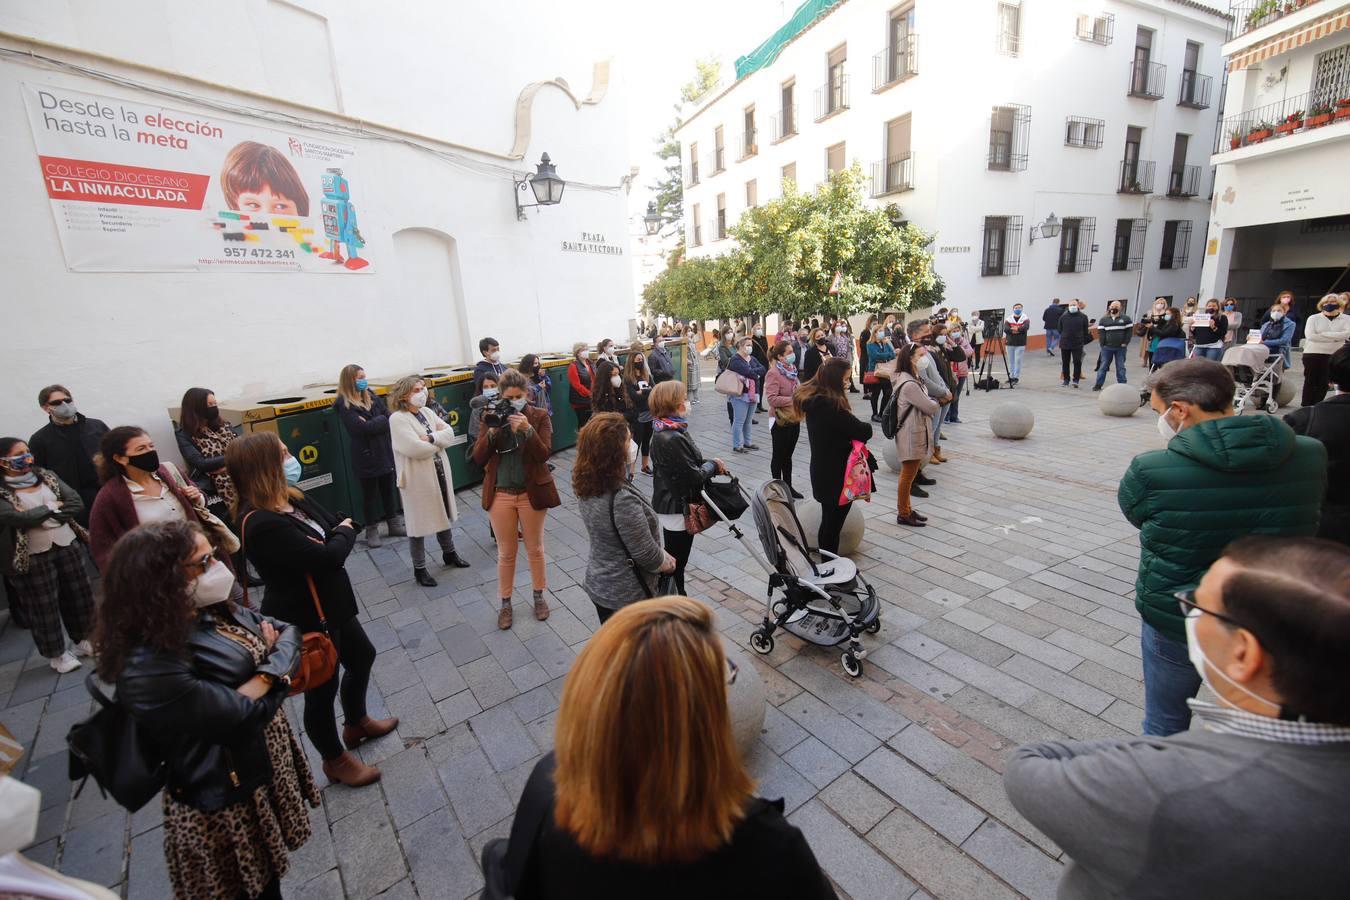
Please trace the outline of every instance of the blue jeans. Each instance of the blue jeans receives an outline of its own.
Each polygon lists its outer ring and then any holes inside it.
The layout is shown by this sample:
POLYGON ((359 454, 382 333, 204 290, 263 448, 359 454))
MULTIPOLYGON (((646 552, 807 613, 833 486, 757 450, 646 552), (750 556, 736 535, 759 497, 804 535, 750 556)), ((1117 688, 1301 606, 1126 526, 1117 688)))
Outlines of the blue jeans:
POLYGON ((1178 641, 1161 633, 1147 622, 1142 622, 1141 643, 1145 696, 1143 735, 1166 736, 1188 730, 1191 719, 1191 713, 1186 701, 1196 696, 1201 685, 1201 678, 1189 660, 1186 641, 1178 641))
POLYGON ((1006 348, 1009 367, 1010 377, 1014 379, 1020 379, 1020 375, 1025 348, 1025 346, 1010 346, 1006 348))
POLYGON ((1046 346, 1047 352, 1052 353, 1057 348, 1060 337, 1060 331, 1057 329, 1046 328, 1046 346))
POLYGON ((1224 350, 1222 347, 1212 348, 1202 348, 1196 348, 1196 356, 1216 361, 1221 361, 1224 350))
POLYGON ((729 401, 733 412, 732 432, 733 448, 738 449, 752 442, 751 435, 755 405, 754 401, 741 397, 734 397, 729 401))
POLYGON ((1126 347, 1102 347, 1099 367, 1096 379, 1096 386, 1101 387, 1104 383, 1113 360, 1115 366, 1117 383, 1123 384, 1127 383, 1125 369, 1126 347))
POLYGON ((940 438, 941 427, 949 411, 950 407, 946 405, 940 407, 933 417, 933 442, 935 450, 940 438))

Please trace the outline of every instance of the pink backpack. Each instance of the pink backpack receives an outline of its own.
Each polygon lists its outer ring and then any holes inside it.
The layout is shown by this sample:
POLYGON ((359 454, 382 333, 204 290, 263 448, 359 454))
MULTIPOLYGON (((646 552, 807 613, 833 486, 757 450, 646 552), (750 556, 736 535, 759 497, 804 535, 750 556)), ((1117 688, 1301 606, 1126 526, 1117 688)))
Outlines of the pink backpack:
POLYGON ((843 486, 839 501, 840 506, 859 499, 869 502, 873 487, 872 473, 869 461, 870 454, 863 442, 855 440, 846 465, 843 486))

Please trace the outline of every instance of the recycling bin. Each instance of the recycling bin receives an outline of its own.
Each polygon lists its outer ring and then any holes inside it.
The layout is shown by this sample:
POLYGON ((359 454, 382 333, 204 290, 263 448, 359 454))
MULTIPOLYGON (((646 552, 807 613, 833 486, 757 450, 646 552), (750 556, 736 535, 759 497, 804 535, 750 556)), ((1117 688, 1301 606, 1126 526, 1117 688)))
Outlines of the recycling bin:
MULTIPOLYGON (((376 523, 402 511, 401 502, 398 492, 394 492, 395 509, 385 510, 378 491, 372 499, 374 516, 370 523, 366 522, 364 494, 355 468, 355 452, 352 436, 342 421, 334 405, 332 412, 332 426, 337 436, 343 462, 349 483, 350 509, 355 519, 365 524, 376 523)), ((369 379, 369 389, 384 398, 398 378, 369 379)), ((306 390, 312 390, 336 400, 338 387, 335 383, 306 385, 306 390)))
POLYGON ((473 395, 472 365, 461 363, 451 363, 426 367, 418 373, 424 380, 429 394, 446 412, 446 420, 455 432, 455 440, 446 450, 450 460, 452 481, 457 491, 476 483, 482 479, 469 463, 466 456, 469 451, 467 430, 469 417, 469 402, 473 395))
POLYGON ((575 445, 577 438, 577 423, 576 416, 570 405, 570 388, 568 380, 568 373, 571 362, 571 356, 558 353, 541 354, 541 366, 551 380, 550 396, 552 407, 552 427, 553 431, 552 450, 555 452, 575 445))

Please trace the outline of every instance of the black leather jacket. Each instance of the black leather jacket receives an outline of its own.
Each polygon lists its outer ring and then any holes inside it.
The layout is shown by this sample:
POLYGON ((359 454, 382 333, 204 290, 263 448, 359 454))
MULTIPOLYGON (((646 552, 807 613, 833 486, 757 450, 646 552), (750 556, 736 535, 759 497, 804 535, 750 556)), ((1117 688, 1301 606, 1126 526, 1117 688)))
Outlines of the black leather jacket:
POLYGON ((178 801, 204 811, 218 810, 242 799, 273 776, 263 731, 287 696, 287 682, 299 663, 301 640, 300 629, 245 608, 222 605, 199 614, 184 654, 178 655, 148 647, 138 647, 130 653, 115 686, 118 699, 157 744, 168 763, 166 790, 178 801), (255 665, 249 650, 216 630, 216 613, 260 635, 261 622, 269 621, 278 632, 277 642, 261 665, 255 665), (235 689, 259 673, 274 676, 274 688, 260 700, 251 700, 235 689))
POLYGON ((683 514, 686 500, 697 495, 706 481, 716 473, 716 462, 705 460, 685 429, 667 429, 654 433, 650 447, 654 473, 652 505, 658 514, 683 514))

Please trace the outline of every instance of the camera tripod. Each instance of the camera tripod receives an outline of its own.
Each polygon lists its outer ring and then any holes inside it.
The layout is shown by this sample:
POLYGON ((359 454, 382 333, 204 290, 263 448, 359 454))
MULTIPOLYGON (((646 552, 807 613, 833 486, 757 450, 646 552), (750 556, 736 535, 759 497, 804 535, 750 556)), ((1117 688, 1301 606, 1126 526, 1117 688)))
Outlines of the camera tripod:
POLYGON ((979 370, 974 384, 977 389, 988 391, 993 389, 997 384, 997 380, 993 378, 995 351, 1003 363, 1003 367, 1007 376, 1007 386, 1011 389, 1016 386, 1012 383, 1012 378, 1006 355, 1005 338, 1001 334, 986 338, 981 349, 981 361, 979 370))

